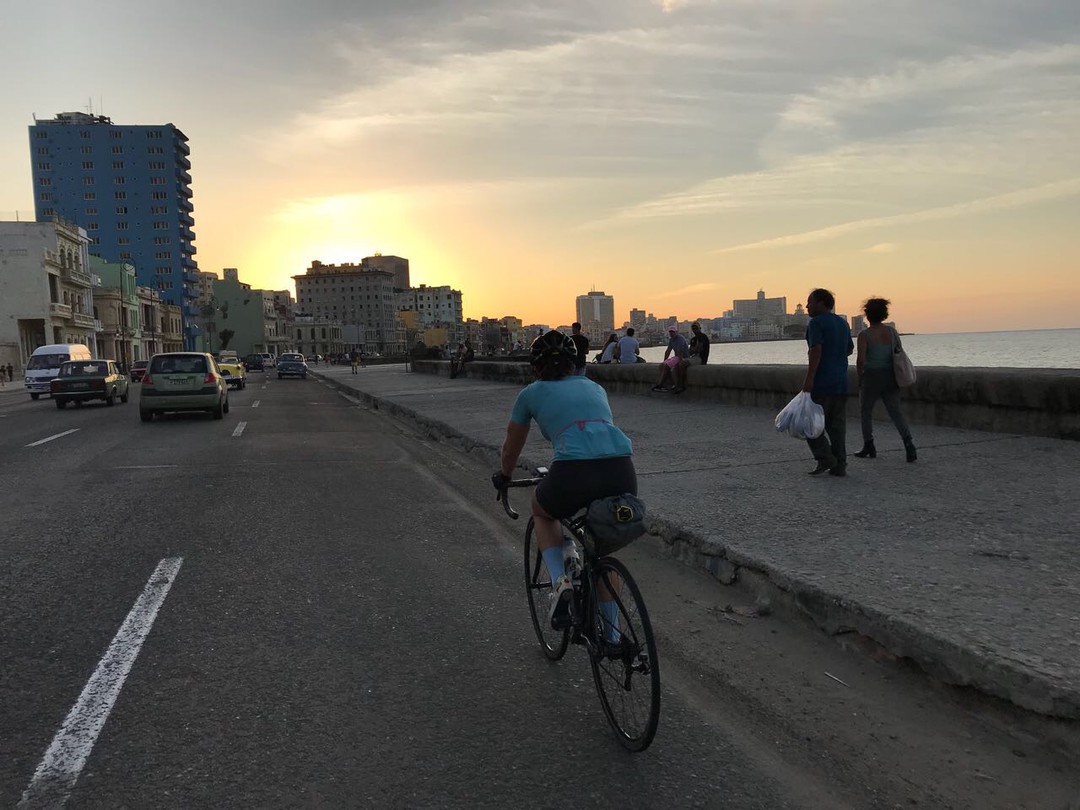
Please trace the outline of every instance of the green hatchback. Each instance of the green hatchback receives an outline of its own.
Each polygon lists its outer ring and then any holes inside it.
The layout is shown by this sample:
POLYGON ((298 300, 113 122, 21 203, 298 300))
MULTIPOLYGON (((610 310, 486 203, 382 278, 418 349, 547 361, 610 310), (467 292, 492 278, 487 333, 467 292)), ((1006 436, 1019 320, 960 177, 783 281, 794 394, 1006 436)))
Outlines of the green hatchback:
POLYGON ((156 413, 179 411, 204 410, 212 414, 215 419, 222 419, 229 409, 227 383, 210 354, 194 352, 174 352, 153 355, 141 383, 139 409, 141 419, 145 422, 151 421, 156 413))

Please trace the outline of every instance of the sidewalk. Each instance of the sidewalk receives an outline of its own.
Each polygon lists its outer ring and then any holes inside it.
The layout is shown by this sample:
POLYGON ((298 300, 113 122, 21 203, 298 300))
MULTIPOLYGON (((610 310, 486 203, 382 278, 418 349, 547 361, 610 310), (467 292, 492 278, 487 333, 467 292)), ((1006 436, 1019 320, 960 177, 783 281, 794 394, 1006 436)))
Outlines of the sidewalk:
MULTIPOLYGON (((919 462, 905 464, 903 447, 890 422, 875 423, 878 459, 849 459, 848 478, 806 475, 814 464, 806 445, 774 431, 771 410, 697 402, 668 394, 650 396, 611 395, 616 423, 633 439, 640 492, 649 507, 654 532, 683 560, 705 567, 719 579, 763 577, 788 594, 829 632, 854 629, 948 682, 969 685, 1040 713, 1080 718, 1080 442, 914 425, 919 462)), ((348 367, 312 368, 312 375, 415 421, 432 433, 461 442, 465 449, 500 448, 517 385, 405 372, 402 365, 369 367, 352 376, 348 367)), ((534 426, 522 458, 548 464, 552 451, 534 426)), ((849 406, 848 452, 861 445, 855 403, 849 406)))

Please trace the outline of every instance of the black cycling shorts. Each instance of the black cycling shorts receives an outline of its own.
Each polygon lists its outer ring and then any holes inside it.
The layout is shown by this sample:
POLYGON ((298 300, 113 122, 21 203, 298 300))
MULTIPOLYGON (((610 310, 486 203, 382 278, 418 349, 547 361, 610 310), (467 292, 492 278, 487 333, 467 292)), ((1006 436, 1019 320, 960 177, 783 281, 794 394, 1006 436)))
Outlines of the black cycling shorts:
POLYGON ((636 472, 630 455, 599 459, 555 461, 551 466, 549 473, 538 485, 536 495, 539 504, 552 518, 567 518, 584 509, 589 503, 600 498, 626 493, 637 494, 636 472))

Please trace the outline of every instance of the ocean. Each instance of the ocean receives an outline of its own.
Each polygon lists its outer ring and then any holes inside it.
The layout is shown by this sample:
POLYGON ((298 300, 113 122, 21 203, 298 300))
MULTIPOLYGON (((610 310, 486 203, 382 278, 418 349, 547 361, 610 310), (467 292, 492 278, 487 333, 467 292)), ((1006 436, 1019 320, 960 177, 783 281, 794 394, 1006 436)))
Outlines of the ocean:
MULTIPOLYGON (((1039 330, 925 334, 906 335, 902 337, 904 348, 916 366, 1080 369, 1080 329, 1039 330)), ((709 364, 778 364, 805 365, 807 348, 804 340, 728 343, 712 343, 709 364)), ((651 363, 663 359, 664 347, 642 348, 642 356, 651 363)))

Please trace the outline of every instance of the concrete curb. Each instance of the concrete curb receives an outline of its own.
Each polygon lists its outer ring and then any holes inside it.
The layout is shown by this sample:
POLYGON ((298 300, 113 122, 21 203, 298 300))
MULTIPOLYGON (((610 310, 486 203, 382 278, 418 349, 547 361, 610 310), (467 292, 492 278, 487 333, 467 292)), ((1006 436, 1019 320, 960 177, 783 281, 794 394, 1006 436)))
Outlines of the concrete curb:
MULTIPOLYGON (((808 618, 830 635, 852 632, 868 637, 895 656, 912 660, 931 676, 947 683, 970 687, 1038 713, 1061 718, 1080 719, 1080 694, 1065 688, 1043 674, 1031 671, 1021 661, 1006 660, 977 649, 962 647, 895 615, 890 615, 839 594, 829 592, 719 539, 703 537, 665 519, 651 509, 647 519, 649 533, 661 541, 669 555, 688 566, 704 570, 723 585, 741 581, 767 600, 779 603, 808 618)), ((430 438, 478 456, 491 464, 497 464, 501 448, 469 437, 444 422, 426 417, 407 407, 355 389, 337 380, 312 372, 328 386, 356 398, 373 409, 409 421, 430 438)), ((528 471, 548 462, 522 458, 518 467, 528 471)))

